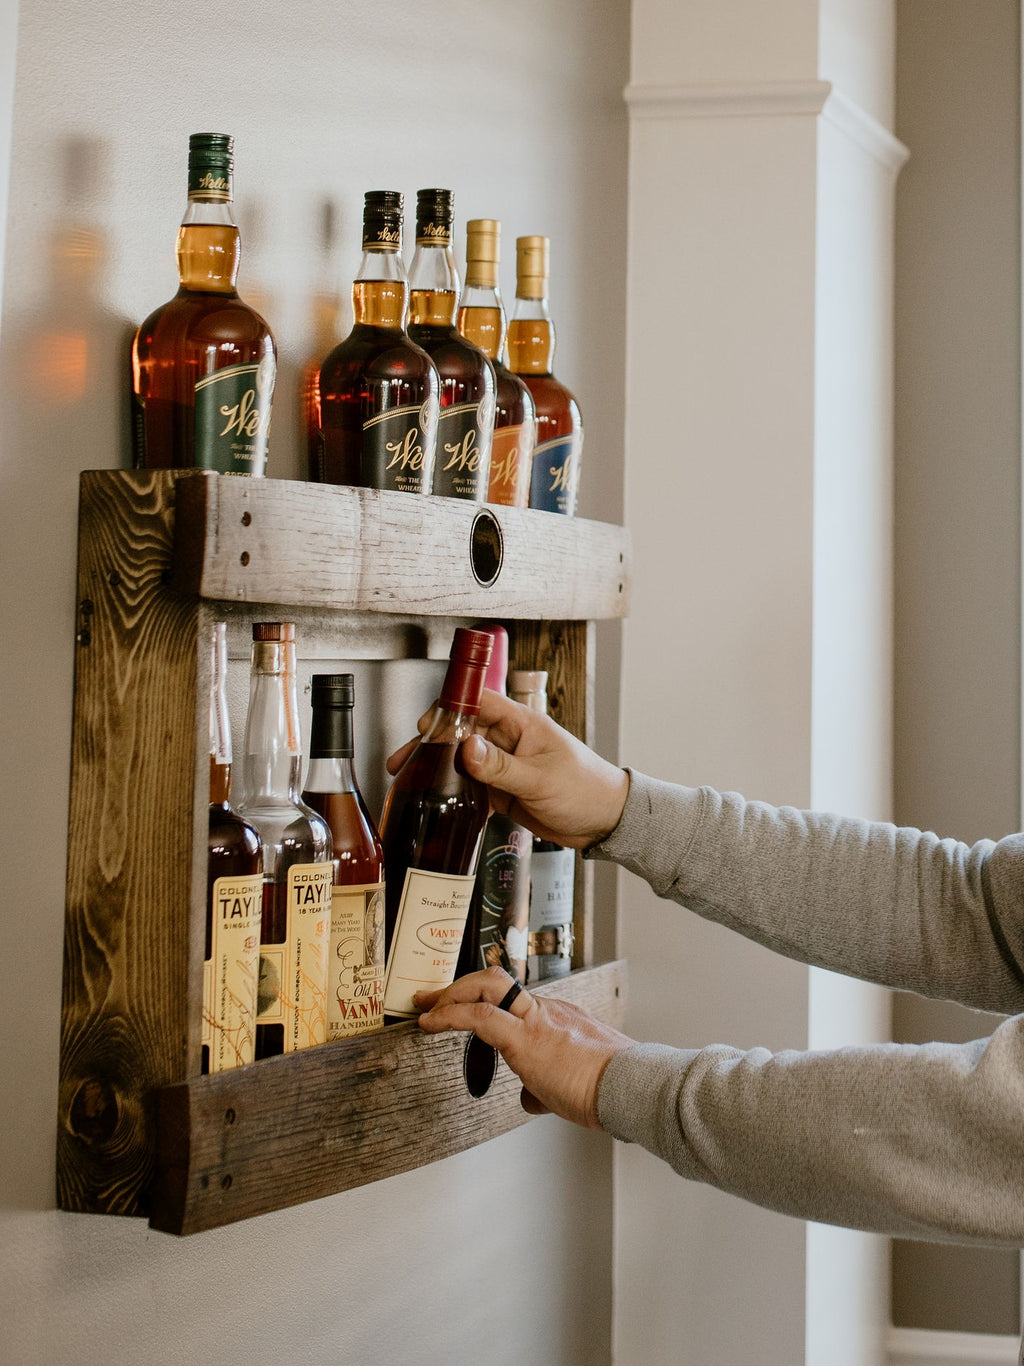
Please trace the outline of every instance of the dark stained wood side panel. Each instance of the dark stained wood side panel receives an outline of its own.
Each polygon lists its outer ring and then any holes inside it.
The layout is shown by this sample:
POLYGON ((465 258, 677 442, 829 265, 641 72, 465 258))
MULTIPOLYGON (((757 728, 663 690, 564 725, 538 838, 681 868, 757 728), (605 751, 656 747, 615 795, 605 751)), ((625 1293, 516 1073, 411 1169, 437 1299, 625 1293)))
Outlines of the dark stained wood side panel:
MULTIPOLYGON (((158 1155, 152 1225, 164 1231, 185 1235, 353 1188, 451 1155, 517 1127, 531 1118, 521 1107, 519 1082, 500 1058, 494 1082, 482 1098, 470 1096, 462 1074, 467 1035, 426 1036, 412 1023, 164 1089, 158 1096, 158 1155)), ((573 1000, 610 1024, 621 1025, 625 1001, 625 966, 614 962, 536 988, 537 993, 573 1000)))
POLYGON ((155 1088, 185 1076, 187 1039, 199 1016, 190 1022, 188 1006, 189 958, 188 912, 194 893, 197 602, 170 595, 163 582, 170 561, 174 479, 164 474, 140 472, 114 479, 85 475, 82 480, 78 584, 78 623, 69 832, 58 1137, 58 1202, 62 1209, 135 1214, 143 1211, 154 1156, 148 1099, 155 1088))

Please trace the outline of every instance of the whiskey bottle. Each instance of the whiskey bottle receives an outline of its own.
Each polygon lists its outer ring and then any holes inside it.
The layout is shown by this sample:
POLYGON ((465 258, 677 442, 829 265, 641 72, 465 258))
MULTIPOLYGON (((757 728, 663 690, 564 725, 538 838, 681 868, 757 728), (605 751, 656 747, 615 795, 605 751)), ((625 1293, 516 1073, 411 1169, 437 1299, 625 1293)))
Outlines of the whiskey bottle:
POLYGON ((524 380, 534 399, 536 414, 536 442, 533 459, 529 506, 571 516, 575 514, 583 433, 580 409, 575 397, 552 373, 555 333, 548 306, 549 238, 539 236, 517 238, 517 288, 512 320, 509 325, 507 344, 510 369, 524 380))
POLYGON ((459 283, 451 248, 453 209, 452 192, 442 189, 428 189, 417 192, 416 247, 410 269, 410 337, 427 351, 437 367, 441 383, 436 452, 432 488, 433 494, 482 501, 487 497, 494 416, 495 383, 493 369, 481 350, 461 334, 455 325, 459 283))
MULTIPOLYGON (((530 982, 569 975, 574 944, 573 920, 575 852, 553 842, 534 837, 532 850, 527 973, 530 982)), ((513 699, 541 713, 547 713, 547 673, 543 671, 514 671, 510 679, 510 692, 513 699)))
POLYGON ((232 750, 226 691, 226 628, 223 622, 214 624, 211 641, 209 838, 208 843, 208 908, 203 976, 202 1043, 202 1074, 215 1073, 254 1061, 262 884, 261 840, 253 826, 234 811, 230 804, 232 750))
POLYGON ((232 215, 233 139, 228 135, 203 133, 189 137, 187 208, 178 234, 177 253, 180 286, 175 297, 154 311, 137 329, 132 348, 133 459, 137 467, 166 469, 198 467, 236 474, 265 475, 276 366, 276 345, 265 320, 238 297, 239 234, 232 215))
POLYGON ((323 819, 299 798, 301 744, 296 689, 294 624, 290 623, 254 623, 250 693, 244 743, 243 794, 238 810, 258 829, 263 845, 263 890, 256 1056, 262 1058, 322 1043, 327 1039, 326 1002, 332 878, 331 833, 323 819))
MULTIPOLYGON (((532 834, 506 814, 495 811, 490 814, 485 828, 471 904, 455 976, 498 964, 523 984, 526 980, 527 962, 532 834)), ((503 626, 483 627, 494 641, 490 663, 485 678, 485 687, 505 695, 508 664, 508 636, 503 626)))
POLYGON ((495 372, 495 412, 487 502, 520 507, 528 506, 535 435, 535 410, 532 396, 525 383, 501 362, 506 337, 506 317, 499 287, 500 225, 495 219, 470 220, 466 226, 466 277, 457 317, 458 331, 487 355, 495 372))
POLYGON ((309 474, 314 481, 417 493, 431 492, 440 390, 437 368, 425 351, 411 340, 405 330, 409 283, 401 252, 403 196, 395 191, 370 191, 364 196, 363 257, 352 288, 354 324, 349 335, 331 350, 321 366, 318 390, 320 440, 317 459, 309 474))
POLYGON ((327 1005, 328 1039, 335 1040, 380 1028, 383 1023, 384 929, 383 851, 377 831, 366 807, 355 775, 353 725, 354 683, 353 674, 313 675, 311 685, 310 761, 302 800, 323 818, 331 830, 333 875, 327 1005))
POLYGON ((385 936, 386 956, 384 1017, 413 1018, 416 1014, 412 999, 416 990, 443 987, 453 981, 472 894, 481 842, 489 807, 486 787, 466 774, 460 758, 461 743, 473 732, 492 648, 492 637, 485 632, 459 627, 455 632, 446 676, 425 733, 394 779, 385 799, 380 828, 385 855, 386 907, 385 936))

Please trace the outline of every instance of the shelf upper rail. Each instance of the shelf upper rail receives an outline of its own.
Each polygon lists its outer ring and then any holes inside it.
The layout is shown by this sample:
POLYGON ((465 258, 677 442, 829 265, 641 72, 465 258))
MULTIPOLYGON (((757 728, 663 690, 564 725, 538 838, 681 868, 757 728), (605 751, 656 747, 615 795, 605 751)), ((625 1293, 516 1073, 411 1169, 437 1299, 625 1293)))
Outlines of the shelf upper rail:
POLYGON ((519 619, 599 620, 627 615, 631 572, 630 533, 618 526, 539 511, 374 490, 267 479, 249 479, 202 472, 184 472, 177 478, 174 563, 170 586, 210 600, 308 606, 314 608, 452 617, 482 615, 519 619))

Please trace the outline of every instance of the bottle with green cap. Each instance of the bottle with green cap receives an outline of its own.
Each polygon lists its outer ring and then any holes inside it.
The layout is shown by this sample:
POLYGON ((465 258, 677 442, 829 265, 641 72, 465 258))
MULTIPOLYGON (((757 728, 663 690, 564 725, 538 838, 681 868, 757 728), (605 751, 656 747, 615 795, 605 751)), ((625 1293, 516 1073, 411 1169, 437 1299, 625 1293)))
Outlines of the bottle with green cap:
POLYGON ((233 140, 228 134, 196 133, 189 138, 188 199, 176 246, 180 286, 174 297, 153 312, 136 331, 132 351, 133 448, 135 465, 144 468, 203 468, 231 474, 265 475, 277 356, 274 339, 265 320, 239 297, 236 286, 240 254, 239 233, 232 214, 233 140))

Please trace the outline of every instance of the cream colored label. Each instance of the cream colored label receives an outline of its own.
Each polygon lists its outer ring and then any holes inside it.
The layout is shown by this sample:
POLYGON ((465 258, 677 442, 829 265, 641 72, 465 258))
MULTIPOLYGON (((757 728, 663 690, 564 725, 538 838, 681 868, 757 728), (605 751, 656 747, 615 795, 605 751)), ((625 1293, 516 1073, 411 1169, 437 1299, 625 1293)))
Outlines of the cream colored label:
POLYGON ((202 1044, 209 1049, 208 1069, 211 1074, 251 1063, 254 1057, 255 1023, 259 965, 262 876, 257 874, 216 878, 211 893, 211 956, 204 964, 203 987, 202 1044))
POLYGON ((332 866, 329 862, 291 865, 287 874, 287 936, 284 944, 263 944, 260 949, 261 1007, 258 1024, 284 1023, 284 1053, 327 1042, 327 982, 330 935, 332 866))
POLYGON ((384 1014, 412 1018, 417 1014, 411 998, 416 991, 443 988, 453 981, 475 881, 475 876, 462 876, 407 869, 385 976, 384 1014))
POLYGON ((384 936, 384 883, 332 887, 331 897, 331 923, 328 997, 327 1002, 328 1036, 332 1040, 367 1032, 381 1027, 383 1022, 384 936))

